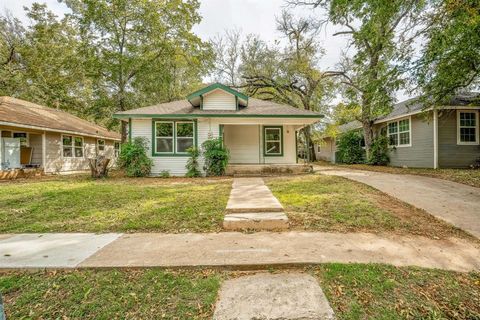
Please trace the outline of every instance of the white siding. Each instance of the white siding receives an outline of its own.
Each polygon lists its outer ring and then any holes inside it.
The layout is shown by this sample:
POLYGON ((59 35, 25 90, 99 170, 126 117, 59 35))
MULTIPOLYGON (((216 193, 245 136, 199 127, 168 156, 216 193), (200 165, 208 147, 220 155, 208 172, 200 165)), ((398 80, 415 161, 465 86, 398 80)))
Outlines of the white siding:
MULTIPOLYGON (((185 175, 186 171, 187 171, 185 167, 189 156, 152 156, 152 119, 134 119, 132 122, 132 138, 139 137, 145 137, 148 141, 149 150, 148 155, 153 161, 152 175, 158 175, 163 171, 168 171, 170 175, 181 176, 185 175)), ((197 123, 197 144, 200 149, 202 143, 210 137, 218 137, 219 133, 219 123, 210 119, 199 119, 197 123)), ((203 160, 199 160, 201 171, 203 167, 203 160)))
POLYGON ((217 89, 208 94, 204 95, 203 100, 203 110, 236 110, 236 103, 235 96, 222 90, 217 89))
POLYGON ((226 125, 224 128, 224 138, 225 146, 230 150, 230 163, 235 164, 244 164, 259 163, 260 159, 260 126, 256 125, 226 125))
POLYGON ((41 165, 42 163, 42 135, 38 134, 29 134, 29 145, 32 149, 32 156, 31 163, 41 165))
POLYGON ((327 137, 329 138, 324 138, 320 144, 315 144, 315 148, 316 156, 317 159, 327 161, 331 161, 333 162, 336 149, 335 143, 333 138, 327 137))

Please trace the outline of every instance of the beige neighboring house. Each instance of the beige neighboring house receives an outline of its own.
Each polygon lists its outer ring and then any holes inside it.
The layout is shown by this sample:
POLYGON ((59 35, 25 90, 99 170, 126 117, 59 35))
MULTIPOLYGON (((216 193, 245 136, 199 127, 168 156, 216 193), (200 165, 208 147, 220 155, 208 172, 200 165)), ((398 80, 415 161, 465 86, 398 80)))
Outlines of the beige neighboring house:
POLYGON ((117 133, 113 132, 63 111, 43 106, 26 101, 10 97, 0 97, 0 170, 9 170, 23 168, 40 168, 46 173, 63 173, 89 170, 88 159, 102 154, 111 159, 115 159, 119 153, 121 136, 117 133))
MULTIPOLYGON (((210 138, 222 137, 224 144, 231 154, 227 174, 248 173, 263 171, 274 172, 282 171, 291 172, 304 170, 305 166, 297 163, 297 133, 304 127, 320 121, 323 116, 317 113, 267 101, 251 98, 225 85, 215 83, 190 94, 185 99, 116 113, 115 117, 129 123, 129 138, 142 137, 149 141, 149 155, 153 161, 152 175, 158 175, 167 170, 172 175, 184 175, 187 171, 185 167, 189 156, 186 150, 192 146, 201 147, 202 143, 210 138)), ((199 159, 201 169, 204 159, 199 159)))

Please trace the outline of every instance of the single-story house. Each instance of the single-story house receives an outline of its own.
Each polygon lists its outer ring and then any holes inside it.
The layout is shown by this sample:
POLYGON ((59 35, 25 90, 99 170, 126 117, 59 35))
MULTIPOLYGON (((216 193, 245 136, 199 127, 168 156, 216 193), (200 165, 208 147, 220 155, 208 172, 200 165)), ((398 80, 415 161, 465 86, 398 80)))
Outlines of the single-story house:
POLYGON ((23 168, 40 168, 46 173, 55 173, 85 171, 89 169, 88 159, 100 154, 112 159, 117 156, 120 149, 121 134, 113 132, 63 111, 43 106, 26 101, 10 97, 0 97, 0 170, 9 170, 23 168))
MULTIPOLYGON (((468 167, 476 163, 480 157, 480 129, 479 124, 480 102, 480 93, 466 93, 454 97, 441 106, 425 109, 419 99, 415 98, 396 104, 390 113, 374 122, 374 135, 386 134, 389 138, 391 148, 390 157, 390 165, 402 167, 434 168, 457 168, 468 167)), ((336 150, 335 137, 325 137, 323 142, 316 146, 317 157, 324 160, 335 162, 335 156, 336 150)), ((361 129, 361 124, 357 120, 338 127, 340 133, 356 129, 361 129)))
MULTIPOLYGON (((277 166, 290 172, 304 165, 297 164, 296 140, 297 131, 320 120, 323 116, 318 113, 272 102, 251 98, 242 93, 222 84, 216 83, 188 95, 185 99, 116 113, 114 117, 128 122, 130 139, 137 137, 145 137, 149 142, 150 149, 149 155, 153 160, 152 174, 157 175, 167 170, 171 175, 183 175, 187 172, 185 167, 189 156, 186 150, 193 145, 200 148, 203 142, 210 138, 222 137, 224 144, 231 154, 227 173, 238 173, 242 170, 249 172, 277 166)), ((203 165, 200 158, 200 170, 203 165)))

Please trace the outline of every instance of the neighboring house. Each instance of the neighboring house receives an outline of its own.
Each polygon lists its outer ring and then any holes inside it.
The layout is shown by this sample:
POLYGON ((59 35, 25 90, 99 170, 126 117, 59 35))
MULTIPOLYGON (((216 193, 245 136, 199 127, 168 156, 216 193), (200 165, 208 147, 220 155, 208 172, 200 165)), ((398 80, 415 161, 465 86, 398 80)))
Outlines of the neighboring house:
POLYGON ((185 166, 189 157, 186 150, 192 146, 201 147, 202 143, 210 138, 223 137, 224 144, 230 152, 230 172, 240 168, 260 168, 267 166, 281 165, 288 170, 298 165, 296 151, 296 133, 303 127, 319 121, 323 116, 317 113, 271 102, 252 98, 219 83, 215 83, 191 94, 185 99, 117 113, 113 116, 129 123, 129 138, 144 137, 149 141, 150 150, 149 155, 154 161, 152 174, 157 175, 166 170, 173 175, 183 175, 187 172, 185 166))
MULTIPOLYGON (((480 129, 479 124, 480 102, 480 94, 475 93, 458 95, 442 106, 425 110, 417 98, 408 100, 395 105, 391 113, 375 121, 374 130, 375 135, 386 134, 390 139, 391 148, 390 157, 390 166, 429 168, 459 168, 471 166, 480 158, 480 129)), ((335 162, 335 155, 336 149, 334 137, 325 137, 325 142, 317 146, 318 156, 325 160, 335 162)), ((354 129, 361 129, 361 122, 355 121, 339 127, 339 133, 354 129)))
POLYGON ((115 158, 119 151, 120 145, 120 135, 116 133, 60 110, 54 109, 11 97, 0 97, 0 170, 6 170, 24 168, 42 168, 45 173, 70 172, 89 170, 88 159, 102 154, 109 158, 115 158))

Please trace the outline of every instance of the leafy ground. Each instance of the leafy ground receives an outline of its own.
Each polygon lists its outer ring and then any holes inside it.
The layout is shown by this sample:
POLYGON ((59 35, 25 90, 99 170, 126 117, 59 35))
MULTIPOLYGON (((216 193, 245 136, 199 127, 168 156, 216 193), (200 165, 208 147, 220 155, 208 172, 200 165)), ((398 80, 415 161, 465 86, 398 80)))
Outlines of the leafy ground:
POLYGON ((361 232, 407 234, 421 235, 435 239, 453 236, 471 238, 466 233, 445 222, 437 219, 424 211, 413 207, 364 184, 352 181, 342 177, 319 175, 302 175, 304 176, 270 178, 265 180, 268 186, 283 205, 290 220, 292 228, 313 231, 342 232, 361 232))
POLYGON ((375 166, 363 164, 346 165, 340 164, 333 164, 321 161, 320 161, 315 164, 321 165, 345 167, 345 168, 362 170, 398 174, 408 174, 419 175, 443 179, 476 187, 480 187, 480 170, 476 169, 439 169, 417 168, 404 168, 385 166, 375 166))
MULTIPOLYGON (((197 319, 211 319, 219 287, 224 279, 250 273, 203 270, 175 271, 154 269, 84 270, 67 271, 9 271, 0 275, 0 291, 3 295, 7 316, 13 319, 197 319)), ((353 264, 327 264, 298 270, 308 272, 317 278, 339 319, 480 319, 480 273, 461 273, 409 267, 395 267, 383 265, 353 264)), ((270 272, 288 272, 271 270, 270 272)))
POLYGON ((326 295, 339 319, 480 319, 480 273, 458 273, 446 271, 408 267, 396 267, 383 265, 347 264, 328 264, 313 268, 310 270, 318 279, 326 295))
POLYGON ((102 180, 93 180, 85 176, 72 177, 67 176, 33 180, 0 183, 0 233, 29 232, 106 232, 110 231, 131 232, 137 231, 156 232, 211 232, 221 230, 221 223, 231 187, 231 179, 196 179, 174 178, 165 179, 155 178, 139 178, 133 179, 114 177, 102 180))
POLYGON ((109 270, 97 271, 93 270, 25 272, 10 272, 0 276, 0 291, 3 295, 7 318, 12 319, 149 319, 211 319, 213 306, 215 302, 221 279, 220 275, 206 271, 202 272, 198 271, 183 272, 163 271, 156 269, 144 269, 142 270, 109 270))

